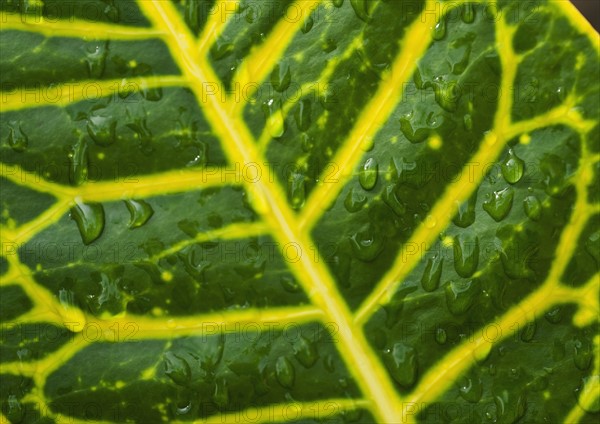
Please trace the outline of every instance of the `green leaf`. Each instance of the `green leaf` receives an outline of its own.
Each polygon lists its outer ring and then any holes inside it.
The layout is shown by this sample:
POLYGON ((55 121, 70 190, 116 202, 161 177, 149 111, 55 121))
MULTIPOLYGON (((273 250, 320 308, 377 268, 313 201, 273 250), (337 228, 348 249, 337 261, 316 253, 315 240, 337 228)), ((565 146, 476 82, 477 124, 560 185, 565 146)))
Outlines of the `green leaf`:
POLYGON ((2 1, 0 39, 1 138, 0 381, 1 422, 19 423, 78 421, 155 423, 164 422, 433 423, 594 422, 598 421, 600 365, 599 300, 600 223, 599 36, 568 2, 372 0, 198 1, 2 1))

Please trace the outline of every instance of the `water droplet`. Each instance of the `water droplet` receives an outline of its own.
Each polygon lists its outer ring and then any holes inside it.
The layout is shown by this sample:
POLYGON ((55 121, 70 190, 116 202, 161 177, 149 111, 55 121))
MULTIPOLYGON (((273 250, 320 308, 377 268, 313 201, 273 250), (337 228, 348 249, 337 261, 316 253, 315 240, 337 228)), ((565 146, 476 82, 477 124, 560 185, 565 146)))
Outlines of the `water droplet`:
POLYGON ((20 403, 18 399, 15 395, 11 394, 8 397, 8 409, 6 417, 11 423, 22 423, 24 416, 24 412, 20 403))
POLYGON ((132 229, 140 227, 146 223, 152 216, 154 212, 150 204, 149 204, 143 200, 137 200, 131 199, 124 201, 130 213, 131 217, 128 227, 132 229))
POLYGON ((525 414, 527 405, 526 398, 520 393, 512 391, 504 390, 499 394, 494 396, 494 400, 496 407, 496 418, 495 422, 502 423, 514 423, 519 421, 525 414))
POLYGON ((293 364, 284 356, 280 356, 277 360, 275 366, 276 377, 279 383, 285 388, 290 388, 293 386, 295 378, 295 370, 293 364))
POLYGON ((377 181, 378 177, 378 164, 374 158, 368 158, 364 164, 359 174, 359 181, 362 187, 366 190, 371 190, 375 185, 377 181))
POLYGON ((353 9, 357 17, 367 23, 370 21, 370 12, 371 0, 350 0, 353 9))
POLYGON ((463 117, 463 123, 465 130, 470 131, 473 129, 473 120, 471 115, 469 114, 465 114, 463 117))
POLYGON ((266 120, 266 126, 272 138, 280 138, 284 134, 285 130, 285 120, 281 108, 280 102, 276 102, 272 99, 263 103, 262 109, 266 120))
POLYGON ((144 154, 148 154, 152 153, 153 149, 152 144, 152 134, 147 125, 147 120, 145 116, 143 117, 138 117, 133 119, 133 122, 128 123, 127 127, 134 131, 138 140, 139 140, 141 149, 144 154))
POLYGON ((454 261, 454 266, 457 274, 464 278, 468 278, 474 274, 478 266, 479 258, 479 240, 477 236, 473 238, 463 234, 455 236, 453 245, 454 261))
POLYGON ((305 177, 303 174, 296 172, 292 172, 288 179, 288 194, 289 200, 293 209, 298 210, 304 205, 306 196, 305 181, 305 177))
POLYGON ((296 109, 295 118, 297 126, 299 131, 303 132, 309 129, 311 122, 311 114, 312 104, 310 99, 304 97, 298 104, 296 109))
POLYGON ((391 375, 398 384, 404 387, 409 387, 413 385, 416 380, 418 366, 416 352, 414 348, 400 342, 395 344, 391 350, 387 349, 384 353, 384 361, 391 375))
MULTIPOLYGON (((433 84, 434 96, 436 103, 445 110, 449 112, 453 112, 456 111, 458 103, 462 95, 462 90, 458 83, 454 82, 450 82, 446 83, 442 82, 433 84)), ((432 126, 436 124, 431 124, 432 126)))
POLYGON ((191 370, 189 365, 187 361, 179 356, 171 352, 166 352, 163 356, 164 365, 165 373, 175 384, 183 386, 187 385, 190 381, 191 377, 191 370))
POLYGON ((440 280, 443 267, 443 258, 441 254, 435 256, 428 259, 426 266, 421 279, 421 283, 424 290, 428 292, 431 292, 437 289, 440 280))
POLYGON ((477 403, 481 399, 483 392, 483 383, 480 377, 476 376, 466 376, 461 379, 459 386, 459 393, 462 398, 471 403, 477 403))
POLYGON ((475 214, 477 198, 477 192, 475 191, 471 197, 465 202, 459 204, 457 212, 453 219, 453 223, 457 226, 462 228, 466 228, 474 223, 476 218, 475 214))
POLYGON ((296 358, 305 368, 309 368, 313 366, 316 362, 318 358, 318 354, 315 343, 312 342, 303 336, 300 336, 294 343, 294 353, 296 358))
POLYGON ((562 319, 562 309, 559 307, 555 307, 549 311, 545 314, 545 318, 551 323, 554 324, 560 323, 562 319))
POLYGON ((219 38, 210 48, 210 54, 212 58, 216 61, 220 60, 230 55, 234 51, 234 47, 232 43, 226 42, 219 38))
POLYGON ((513 184, 517 183, 522 177, 524 173, 524 169, 525 163, 522 159, 517 156, 513 149, 509 149, 508 153, 508 157, 502 162, 501 167, 502 173, 505 179, 508 183, 513 184))
POLYGON ((277 92, 283 92, 289 88, 291 81, 291 72, 290 67, 287 63, 279 62, 273 69, 271 76, 271 84, 277 92))
POLYGON ((301 28, 302 33, 306 34, 307 33, 311 30, 314 24, 314 20, 312 16, 309 16, 305 21, 302 27, 301 28))
POLYGON ((446 35, 446 17, 442 16, 438 21, 435 26, 433 31, 432 38, 437 41, 439 41, 443 39, 446 35))
POLYGON ((297 293, 301 291, 301 288, 297 281, 292 277, 290 276, 282 276, 280 279, 280 283, 284 289, 286 291, 292 293, 297 293))
POLYGON ((527 216, 534 221, 538 221, 541 215, 542 207, 541 203, 536 196, 530 195, 525 198, 523 202, 524 210, 527 216))
POLYGON ((507 187, 502 190, 493 192, 493 194, 487 196, 487 200, 483 204, 483 208, 495 221, 500 222, 508 215, 512 207, 514 195, 514 191, 512 187, 507 187))
POLYGON ((460 315, 466 312, 472 305, 479 291, 478 286, 474 280, 461 280, 457 281, 449 281, 445 287, 447 309, 454 315, 460 315))
POLYGON ((385 204, 389 206, 396 215, 400 217, 406 213, 406 205, 399 200, 396 195, 395 191, 395 187, 393 184, 386 187, 383 192, 382 198, 385 204))
POLYGON ((403 116, 400 120, 400 128, 402 133, 406 138, 409 141, 414 144, 423 142, 427 139, 430 133, 430 128, 420 128, 414 129, 410 120, 411 114, 403 116))
POLYGON ((85 61, 87 64, 89 76, 93 79, 101 78, 104 72, 106 59, 108 52, 108 41, 96 41, 88 44, 85 47, 85 61))
POLYGON ((24 133, 22 129, 21 124, 15 121, 11 121, 8 125, 9 126, 8 143, 13 150, 17 152, 21 152, 25 151, 28 146, 28 136, 24 133))
POLYGON ((370 224, 368 227, 352 235, 350 239, 350 243, 353 251, 357 258, 363 261, 372 261, 380 254, 384 247, 385 241, 384 237, 370 224))
POLYGON ((335 364, 333 355, 329 354, 328 354, 325 358, 323 363, 326 370, 331 373, 335 371, 335 364))
POLYGON ((87 180, 88 174, 88 162, 87 143, 84 138, 80 138, 75 145, 71 147, 69 155, 70 169, 69 177, 71 184, 78 186, 82 184, 87 180))
POLYGON ((540 162, 540 170, 544 176, 543 182, 545 186, 546 193, 551 196, 559 196, 568 183, 565 161, 559 156, 552 154, 547 154, 540 162))
POLYGON ((582 340, 576 339, 574 343, 574 353, 573 357, 575 365, 578 369, 583 371, 587 370, 590 366, 592 362, 593 356, 593 350, 590 343, 586 340, 582 340))
POLYGON ((229 403, 229 391, 228 387, 227 382, 224 378, 218 378, 215 383, 215 387, 212 398, 216 405, 221 409, 226 408, 229 403))
POLYGON ((600 393, 600 375, 593 375, 582 378, 582 388, 579 392, 578 403, 586 412, 592 413, 596 413, 600 412, 600 396, 597 395, 600 393))
POLYGON ((146 100, 151 101, 158 101, 162 99, 163 93, 162 88, 159 86, 153 85, 155 86, 150 86, 149 81, 145 78, 140 81, 140 90, 141 94, 146 100))
POLYGON ((113 144, 116 140, 116 130, 117 122, 115 118, 96 115, 88 116, 87 125, 87 130, 89 135, 95 143, 101 146, 107 146, 113 144))
POLYGON ((105 215, 103 205, 96 203, 86 203, 76 200, 76 204, 71 210, 71 218, 76 221, 80 233, 84 244, 88 245, 97 239, 102 234, 105 223, 105 215))
POLYGON ((344 1, 345 0, 332 0, 333 5, 338 8, 339 8, 343 5, 344 1))
POLYGON ((535 335, 537 326, 535 320, 526 323, 521 332, 520 337, 523 342, 528 342, 532 341, 535 335))
POLYGON ((447 333, 444 328, 438 327, 436 330, 435 339, 438 344, 445 344, 447 340, 447 333))
POLYGON ((462 21, 466 23, 470 23, 474 22, 475 18, 475 12, 474 5, 471 3, 466 2, 463 6, 461 13, 461 17, 462 21))
POLYGON ((355 213, 363 208, 367 201, 367 197, 364 193, 357 191, 355 192, 354 188, 351 188, 346 197, 344 203, 346 210, 351 213, 355 213))

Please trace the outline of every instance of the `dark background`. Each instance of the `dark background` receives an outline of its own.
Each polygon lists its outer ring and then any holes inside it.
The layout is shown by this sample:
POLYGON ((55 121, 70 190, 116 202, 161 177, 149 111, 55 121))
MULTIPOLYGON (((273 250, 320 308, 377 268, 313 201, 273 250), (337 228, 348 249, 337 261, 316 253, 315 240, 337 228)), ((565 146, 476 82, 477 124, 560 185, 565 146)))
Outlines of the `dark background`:
POLYGON ((597 31, 599 31, 600 9, 600 0, 571 0, 572 2, 592 24, 597 31))

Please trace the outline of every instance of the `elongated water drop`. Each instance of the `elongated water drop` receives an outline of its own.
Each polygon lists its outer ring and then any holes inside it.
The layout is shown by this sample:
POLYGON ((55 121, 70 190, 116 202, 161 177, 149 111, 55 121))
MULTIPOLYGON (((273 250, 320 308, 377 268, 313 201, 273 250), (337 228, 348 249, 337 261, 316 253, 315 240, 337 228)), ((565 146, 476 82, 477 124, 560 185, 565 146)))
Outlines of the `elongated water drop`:
POLYGON ((461 13, 461 19, 466 23, 470 23, 474 22, 475 18, 475 13, 474 4, 468 2, 464 4, 463 5, 461 13))
POLYGON ((474 192, 472 196, 465 202, 459 204, 457 212, 453 219, 453 223, 457 226, 463 228, 467 228, 475 222, 475 214, 477 198, 477 192, 474 192))
POLYGON ((76 204, 71 210, 71 218, 76 221, 80 233, 84 244, 88 245, 101 236, 105 225, 105 215, 103 205, 96 203, 86 203, 76 200, 76 204))
POLYGON ((524 169, 525 163, 522 159, 517 156, 513 149, 509 149, 508 153, 508 157, 503 160, 501 167, 502 173, 505 179, 508 183, 513 184, 517 183, 522 177, 524 173, 524 169))
POLYGON ((394 380, 400 385, 404 387, 409 387, 413 385, 416 380, 418 366, 416 352, 414 348, 400 342, 393 345, 393 348, 385 351, 384 361, 394 380))
POLYGON ((285 120, 280 106, 281 106, 280 102, 275 102, 272 98, 270 100, 264 103, 262 107, 263 111, 266 121, 266 126, 269 133, 273 138, 280 138, 284 134, 285 130, 285 120))
POLYGON ((87 65, 89 76, 93 79, 98 79, 104 74, 106 59, 108 52, 108 41, 96 41, 86 45, 85 50, 85 61, 87 65))
POLYGON ((191 370, 189 365, 187 361, 179 356, 171 352, 166 352, 163 357, 165 373, 175 384, 183 386, 187 385, 190 381, 191 377, 191 370))
POLYGON ((378 164, 374 158, 368 158, 364 164, 359 174, 359 181, 362 187, 366 190, 371 190, 375 185, 377 181, 378 177, 378 164))
POLYGON ((295 342, 293 347, 294 349, 294 354, 296 358, 305 368, 309 368, 313 366, 316 362, 318 358, 317 348, 315 344, 303 336, 300 336, 295 342))
POLYGON ((428 292, 431 292, 437 289, 440 280, 443 267, 443 259, 442 255, 437 255, 428 259, 425 269, 421 278, 421 283, 424 290, 428 292))
POLYGON ((512 207, 514 195, 514 189, 511 187, 507 187, 502 190, 493 192, 483 204, 483 208, 495 221, 500 222, 508 215, 512 207))
POLYGON ((523 201, 523 205, 525 213, 530 219, 534 221, 538 221, 541 216, 542 207, 541 203, 535 195, 528 195, 523 201))
POLYGON ((287 63, 279 62, 273 69, 271 76, 271 84, 277 92, 283 92, 289 88, 291 81, 291 72, 290 67, 287 63))
POLYGON ((437 41, 439 41, 443 39, 446 35, 446 17, 442 15, 438 21, 435 26, 433 32, 432 38, 437 41))
POLYGON ((101 146, 108 146, 112 144, 116 141, 116 129, 117 123, 116 119, 109 117, 94 115, 87 118, 87 130, 89 135, 95 143, 101 146))
POLYGON ((128 227, 132 229, 140 227, 146 223, 153 215, 154 211, 150 204, 149 204, 143 200, 138 200, 130 199, 124 201, 128 210, 129 210, 131 217, 128 227))
POLYGON ((288 179, 288 197, 290 202, 293 209, 298 210, 304 205, 306 197, 305 181, 306 179, 304 175, 298 172, 292 172, 288 179))
POLYGON ((21 124, 15 121, 9 123, 8 145, 16 152, 21 152, 25 151, 28 146, 28 136, 22 131, 21 124))
POLYGON ((310 99, 306 98, 300 100, 296 109, 295 118, 298 130, 303 132, 309 130, 311 123, 311 114, 312 104, 310 99))
POLYGON ((302 27, 301 28, 302 33, 306 34, 307 33, 311 30, 314 24, 314 20, 312 16, 309 16, 304 22, 302 27))
POLYGON ((465 114, 463 117, 463 123, 464 127, 467 131, 471 131, 473 128, 473 120, 471 115, 469 114, 465 114))
POLYGON ((346 197, 344 203, 346 210, 351 213, 355 213, 363 208, 367 201, 365 194, 358 191, 355 192, 354 188, 351 188, 346 197))
POLYGON ((472 305, 478 293, 477 284, 472 280, 461 280, 457 281, 449 281, 445 287, 447 309, 454 315, 460 315, 466 312, 472 305))
POLYGON ((474 274, 477 269, 479 261, 479 240, 477 236, 473 238, 463 234, 455 236, 453 245, 454 261, 454 266, 457 274, 464 278, 468 278, 474 274))
POLYGON ((68 155, 70 164, 70 169, 69 177, 71 184, 78 186, 82 184, 87 180, 88 174, 88 157, 87 142, 81 137, 76 144, 71 147, 71 150, 68 155))
POLYGON ((222 378, 218 378, 215 383, 215 387, 212 398, 216 405, 221 409, 226 408, 229 403, 229 389, 227 384, 227 380, 222 378))
POLYGON ((285 388, 290 388, 294 385, 295 377, 295 369, 292 363, 284 356, 280 356, 277 360, 275 366, 276 377, 279 383, 285 388))
POLYGON ((440 327, 439 326, 436 330, 435 339, 437 343, 442 345, 446 343, 447 339, 447 334, 446 330, 440 327))

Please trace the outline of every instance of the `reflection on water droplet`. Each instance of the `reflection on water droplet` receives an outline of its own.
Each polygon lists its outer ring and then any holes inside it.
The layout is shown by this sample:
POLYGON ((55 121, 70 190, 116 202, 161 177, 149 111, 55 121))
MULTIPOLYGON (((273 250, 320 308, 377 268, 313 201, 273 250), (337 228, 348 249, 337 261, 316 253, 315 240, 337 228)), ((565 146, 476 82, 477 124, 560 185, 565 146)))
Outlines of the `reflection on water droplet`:
POLYGON ((85 62, 87 63, 88 73, 91 79, 96 79, 101 78, 104 72, 109 42, 107 41, 95 41, 85 45, 85 62))
POLYGON ((229 391, 227 381, 222 378, 218 378, 215 383, 215 387, 212 398, 217 405, 220 409, 226 408, 229 403, 229 391))
POLYGON ((442 16, 438 21, 435 26, 433 31, 432 38, 437 41, 443 40, 446 35, 446 17, 442 16))
POLYGON ((107 146, 113 144, 116 140, 116 130, 117 122, 115 118, 98 115, 92 115, 88 117, 87 124, 87 130, 89 135, 95 143, 101 146, 107 146))

